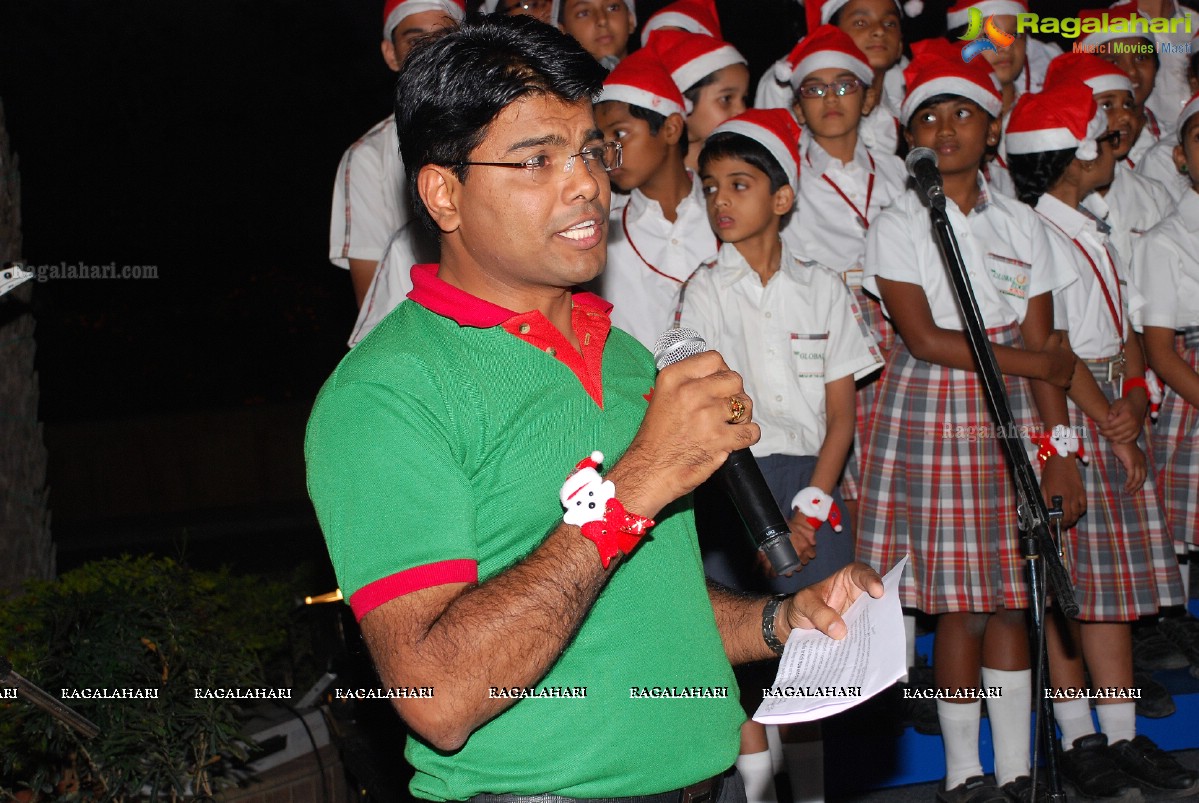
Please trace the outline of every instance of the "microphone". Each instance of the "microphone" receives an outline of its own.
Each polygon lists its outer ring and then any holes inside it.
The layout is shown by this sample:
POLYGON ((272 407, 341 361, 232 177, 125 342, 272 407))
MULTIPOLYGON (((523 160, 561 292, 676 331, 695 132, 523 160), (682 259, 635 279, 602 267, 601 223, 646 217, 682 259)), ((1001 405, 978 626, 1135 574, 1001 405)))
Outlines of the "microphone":
POLYGON ((916 183, 918 191, 927 198, 931 206, 943 210, 945 206, 945 199, 942 182, 942 177, 938 169, 938 158, 934 151, 925 147, 919 147, 911 150, 905 160, 905 165, 908 173, 912 176, 916 183))
MULTIPOLYGON (((771 492, 751 451, 747 447, 732 452, 726 461, 713 475, 732 500, 745 526, 754 547, 766 555, 776 573, 783 575, 800 568, 800 561, 790 539, 790 529, 771 492)), ((654 351, 655 363, 659 370, 708 349, 706 343, 697 331, 686 328, 675 328, 665 331, 656 341, 654 351)))

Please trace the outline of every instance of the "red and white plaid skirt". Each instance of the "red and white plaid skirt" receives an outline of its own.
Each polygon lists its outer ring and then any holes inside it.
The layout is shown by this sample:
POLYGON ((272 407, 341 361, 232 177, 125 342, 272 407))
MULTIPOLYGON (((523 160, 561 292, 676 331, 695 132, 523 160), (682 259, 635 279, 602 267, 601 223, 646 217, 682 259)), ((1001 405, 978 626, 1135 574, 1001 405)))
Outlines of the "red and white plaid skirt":
MULTIPOLYGON (((885 368, 868 376, 855 393, 855 434, 853 447, 848 456, 840 487, 843 498, 847 500, 857 500, 860 494, 861 475, 860 468, 860 456, 864 450, 866 427, 882 376, 885 368)), ((896 335, 893 327, 883 314, 880 302, 860 287, 851 288, 861 315, 861 322, 868 331, 878 335, 877 346, 886 353, 894 346, 896 335)))
MULTIPOLYGON (((867 428, 862 460, 862 484, 859 502, 858 557, 883 573, 906 554, 911 564, 901 583, 901 604, 933 614, 948 612, 986 612, 1027 607, 1028 596, 1019 541, 1016 490, 978 374, 917 360, 898 337, 889 358, 867 428)), ((1031 459, 1034 453, 1030 438, 1041 430, 1034 411, 1027 379, 1004 376, 1015 426, 1031 459)), ((987 330, 992 343, 1019 347, 1022 342, 1017 324, 987 330)))
MULTIPOLYGON (((1152 474, 1140 490, 1129 495, 1123 487, 1127 477, 1110 441, 1099 434, 1096 424, 1072 401, 1067 400, 1071 425, 1082 440, 1090 465, 1079 465, 1084 484, 1087 511, 1075 527, 1063 532, 1061 548, 1080 608, 1080 620, 1104 622, 1125 622, 1156 613, 1159 607, 1184 603, 1179 569, 1152 474)), ((1109 402, 1120 397, 1115 383, 1096 379, 1109 402)), ((1143 436, 1138 445, 1144 448, 1143 436)))
MULTIPOLYGON (((1151 442, 1154 463, 1157 471, 1157 488, 1164 509, 1167 525, 1178 549, 1185 549, 1186 545, 1199 546, 1199 411, 1167 386, 1164 393, 1158 421, 1154 424, 1151 442)), ((1199 371, 1199 328, 1185 330, 1181 356, 1192 369, 1199 371)))

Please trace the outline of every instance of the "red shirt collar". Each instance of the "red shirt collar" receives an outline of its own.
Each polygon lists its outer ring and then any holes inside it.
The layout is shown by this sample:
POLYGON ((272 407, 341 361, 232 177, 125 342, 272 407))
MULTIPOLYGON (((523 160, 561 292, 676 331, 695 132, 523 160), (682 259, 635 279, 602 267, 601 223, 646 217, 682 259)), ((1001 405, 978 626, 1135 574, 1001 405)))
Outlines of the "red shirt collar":
MULTIPOLYGON (((441 280, 437 274, 439 266, 435 264, 420 264, 413 266, 411 273, 414 288, 407 294, 408 298, 435 313, 452 320, 461 326, 476 328, 491 328, 502 324, 520 314, 472 295, 441 280)), ((582 292, 573 294, 573 302, 577 305, 591 307, 606 314, 612 310, 612 304, 594 294, 582 292)))

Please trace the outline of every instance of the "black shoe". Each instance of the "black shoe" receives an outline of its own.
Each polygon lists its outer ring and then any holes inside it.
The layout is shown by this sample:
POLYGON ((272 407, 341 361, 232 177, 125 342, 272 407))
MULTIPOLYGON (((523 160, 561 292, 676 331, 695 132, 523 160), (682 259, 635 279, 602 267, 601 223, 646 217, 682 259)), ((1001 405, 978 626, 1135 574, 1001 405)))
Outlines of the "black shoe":
POLYGON ((1134 682, 1140 690, 1140 696, 1135 702, 1136 714, 1149 718, 1161 718, 1169 716, 1175 713, 1177 707, 1169 691, 1147 673, 1134 672, 1134 682))
POLYGON ((1133 626, 1133 658, 1134 666, 1137 670, 1146 672, 1182 668, 1189 664, 1187 658, 1162 632, 1156 624, 1133 626))
POLYGON ((1001 786, 1001 790, 1009 801, 1016 803, 1049 803, 1049 792, 1044 783, 1043 778, 1038 781, 1034 796, 1031 776, 1021 776, 1001 786))
POLYGON ((1008 803, 1009 800, 1001 790, 985 776, 972 776, 962 783, 949 790, 945 789, 945 779, 941 783, 935 799, 940 803, 1008 803))
POLYGON ((1110 755, 1106 736, 1100 732, 1075 739, 1072 747, 1062 752, 1059 761, 1059 768, 1063 776, 1075 789, 1083 798, 1117 801, 1139 801, 1143 799, 1136 781, 1115 766, 1114 758, 1110 755))
POLYGON ((1192 670, 1199 666, 1199 619, 1189 616, 1161 618, 1158 623, 1158 629, 1162 636, 1174 646, 1188 661, 1192 670))
MULTIPOLYGON (((917 696, 901 700, 901 716, 904 724, 912 726, 916 732, 925 735, 937 735, 941 733, 936 707, 936 701, 930 697, 917 696)), ((934 689, 935 683, 932 668, 920 664, 909 668, 909 682, 906 687, 918 691, 934 689)))
POLYGON ((1144 735, 1139 735, 1131 740, 1120 740, 1109 748, 1117 766, 1139 783, 1142 788, 1167 797, 1185 797, 1199 794, 1199 773, 1184 768, 1171 756, 1159 748, 1154 742, 1144 735))

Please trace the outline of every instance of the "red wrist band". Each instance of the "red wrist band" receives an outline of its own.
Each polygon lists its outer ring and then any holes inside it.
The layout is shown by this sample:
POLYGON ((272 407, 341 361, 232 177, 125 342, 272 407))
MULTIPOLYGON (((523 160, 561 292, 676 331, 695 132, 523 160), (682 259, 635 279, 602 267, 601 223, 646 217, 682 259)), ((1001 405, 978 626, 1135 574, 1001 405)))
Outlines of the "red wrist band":
POLYGON ((628 511, 615 497, 615 488, 611 480, 604 480, 597 470, 603 459, 602 453, 596 451, 576 465, 575 470, 569 475, 560 492, 560 499, 565 509, 564 523, 580 526, 583 535, 596 545, 603 566, 606 570, 617 553, 629 554, 640 539, 656 522, 628 511))
POLYGON ((604 518, 584 523, 581 528, 582 534, 596 545, 604 569, 608 568, 613 558, 618 554, 628 555, 638 543, 641 537, 656 523, 652 520, 627 511, 618 499, 611 499, 606 502, 604 518))
POLYGON ((1143 377, 1133 377, 1124 379, 1123 386, 1123 397, 1127 397, 1133 389, 1139 387, 1145 391, 1147 398, 1150 394, 1150 391, 1147 380, 1143 377))

